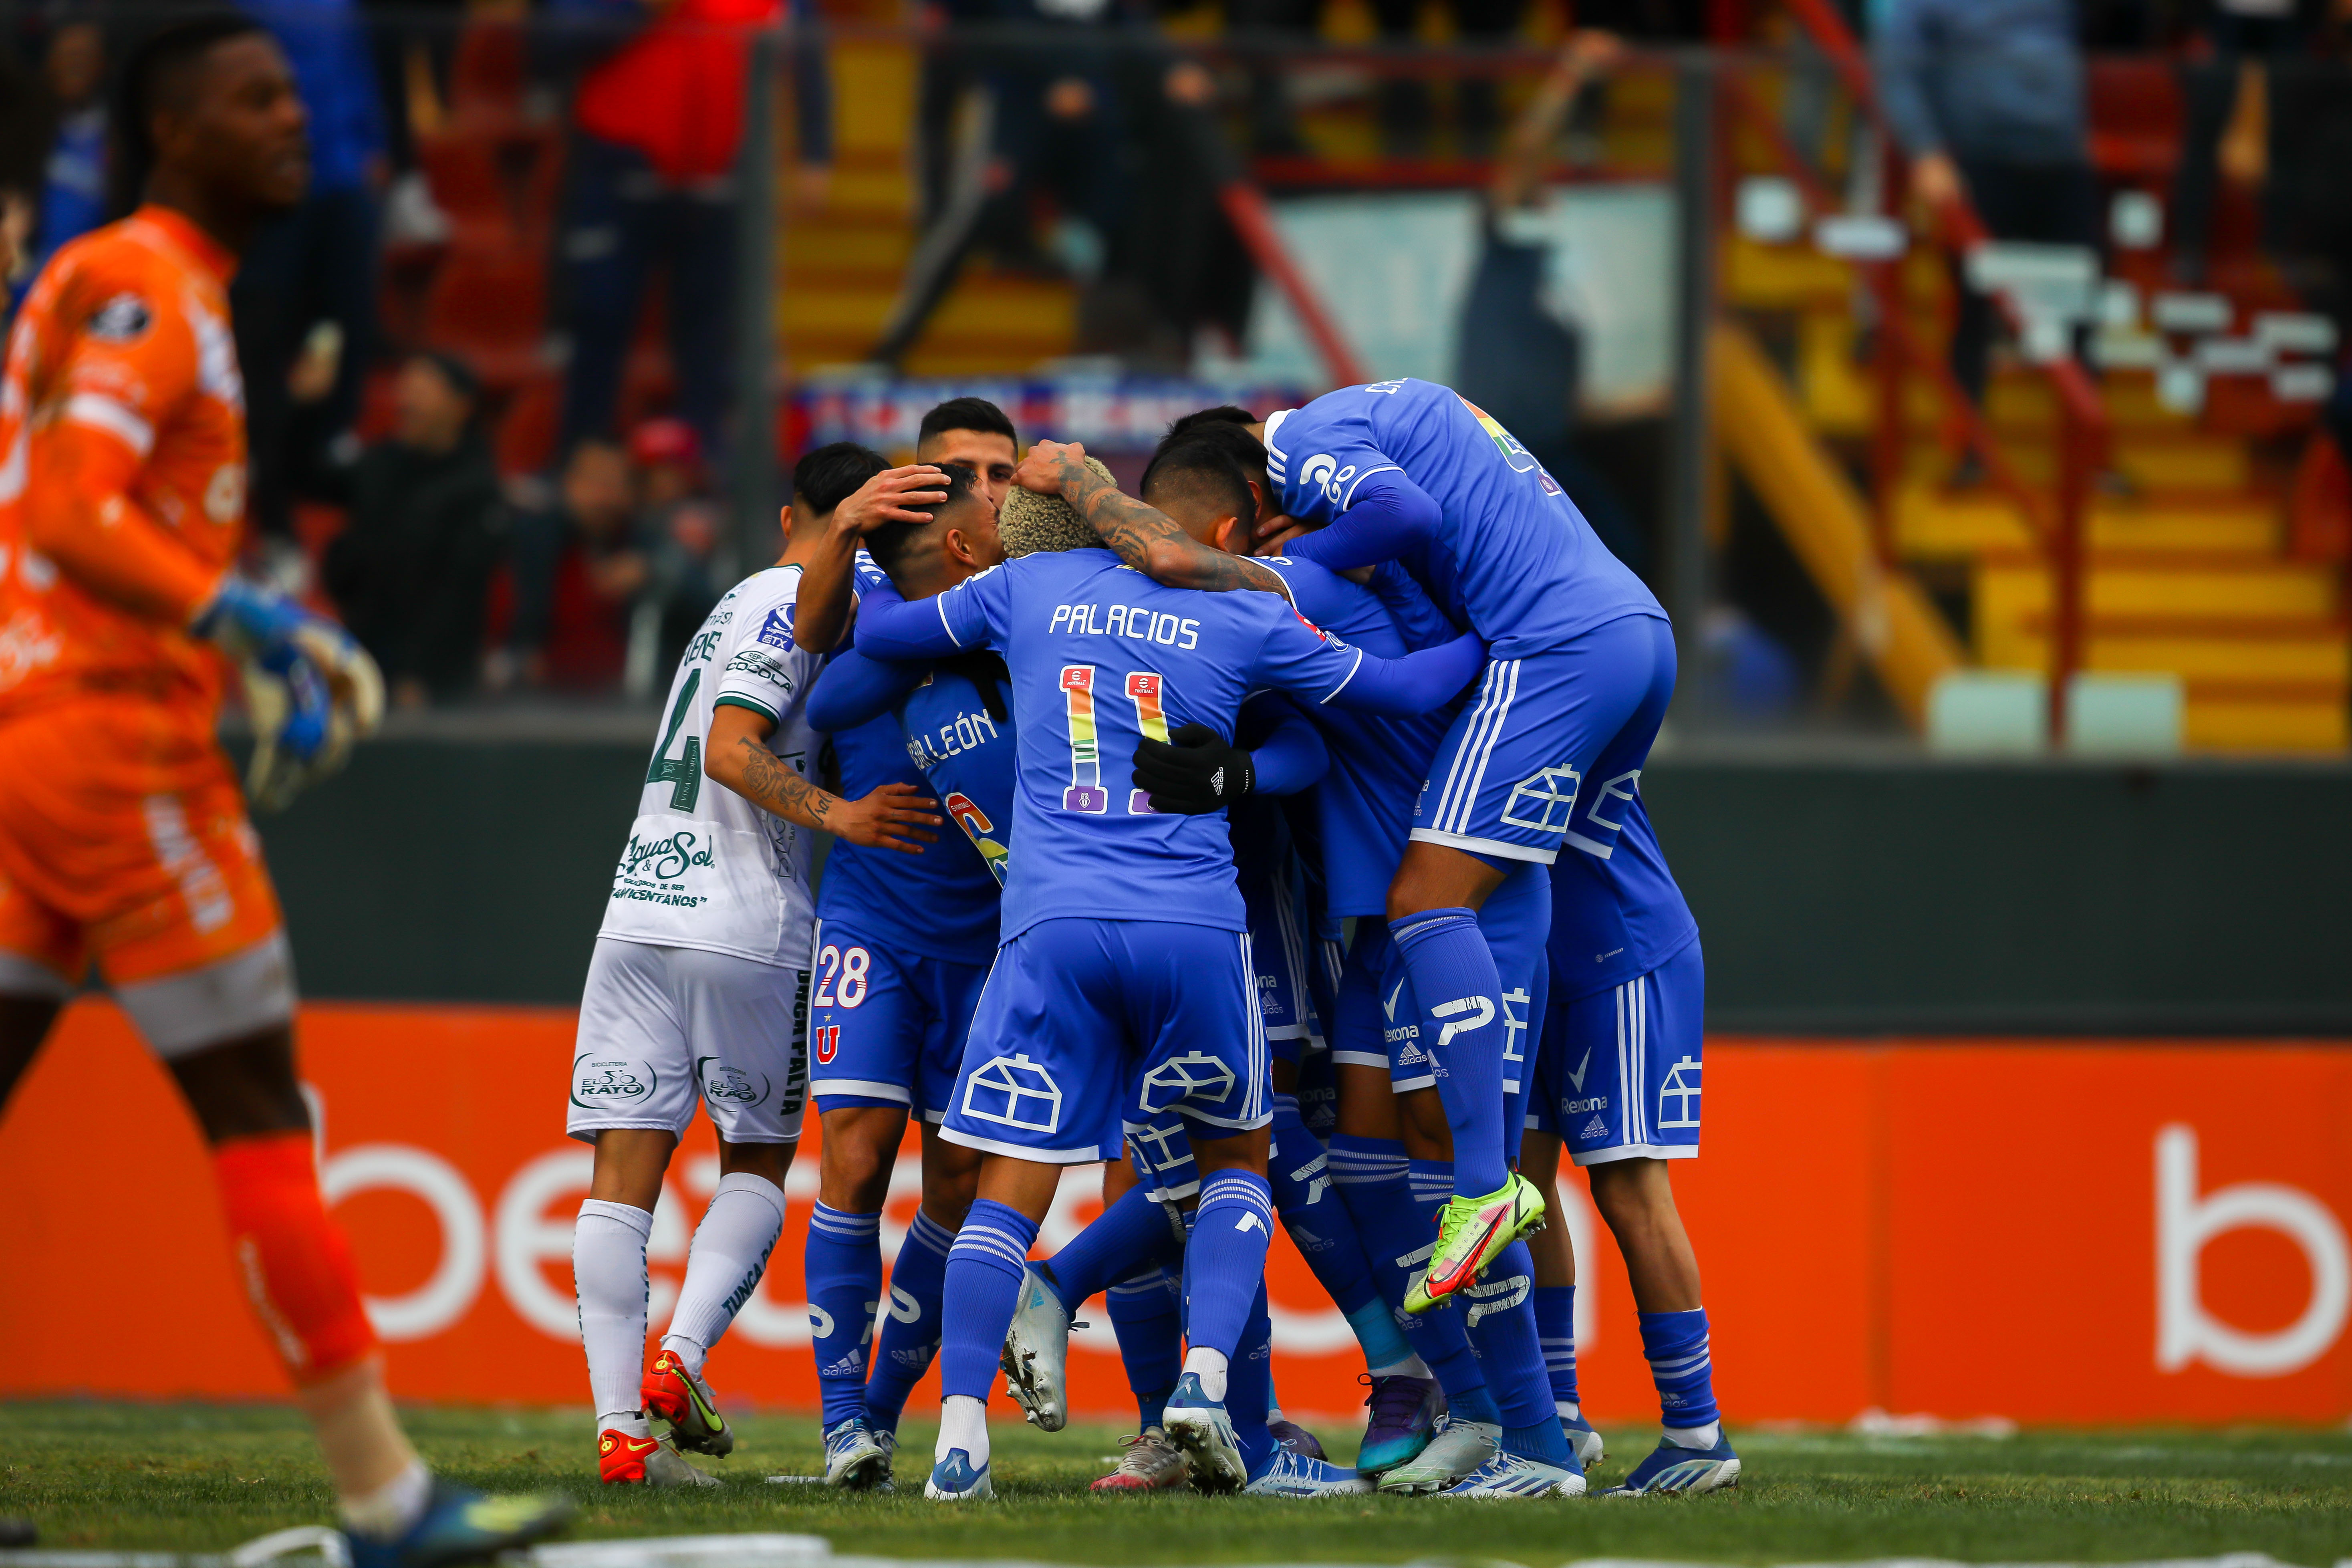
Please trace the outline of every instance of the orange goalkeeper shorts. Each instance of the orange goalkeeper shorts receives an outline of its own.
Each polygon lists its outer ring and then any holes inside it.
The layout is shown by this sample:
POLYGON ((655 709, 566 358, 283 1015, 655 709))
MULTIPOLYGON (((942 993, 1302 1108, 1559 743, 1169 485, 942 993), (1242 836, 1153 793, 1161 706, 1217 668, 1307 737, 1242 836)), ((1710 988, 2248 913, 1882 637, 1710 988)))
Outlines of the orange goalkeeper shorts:
POLYGON ((108 983, 117 988, 198 970, 254 948, 278 932, 283 921, 237 782, 209 731, 152 700, 90 698, 0 721, 0 953, 32 960, 71 984, 95 961, 108 983))

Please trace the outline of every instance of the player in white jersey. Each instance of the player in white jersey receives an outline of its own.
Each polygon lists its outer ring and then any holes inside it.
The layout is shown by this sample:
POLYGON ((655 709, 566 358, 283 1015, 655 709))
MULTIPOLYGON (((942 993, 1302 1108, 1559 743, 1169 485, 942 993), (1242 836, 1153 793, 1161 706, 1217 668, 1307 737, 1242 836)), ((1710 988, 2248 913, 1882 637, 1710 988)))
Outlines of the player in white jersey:
MULTIPOLYGON (((846 802, 805 778, 816 747, 803 710, 820 660, 794 647, 791 630, 803 557, 817 530, 799 504, 783 510, 788 545, 779 562, 730 589, 689 643, 677 671, 587 978, 568 1091, 567 1133, 595 1145, 594 1176, 575 1230, 574 1275, 598 1426, 599 1469, 605 1483, 717 1484, 678 1455, 678 1447, 723 1457, 734 1442, 702 1373, 705 1356, 757 1283, 783 1224, 783 1182, 797 1144, 807 1086, 804 1037, 813 905, 808 879, 814 830, 911 853, 936 840, 936 803, 899 782, 846 802), (719 1136, 721 1179, 693 1239, 685 1282, 652 1371, 646 1371, 646 1245, 666 1169, 699 1099, 719 1136), (651 1435, 654 1415, 670 1424, 668 1442, 651 1435)), ((894 511, 887 472, 841 504, 894 511)))

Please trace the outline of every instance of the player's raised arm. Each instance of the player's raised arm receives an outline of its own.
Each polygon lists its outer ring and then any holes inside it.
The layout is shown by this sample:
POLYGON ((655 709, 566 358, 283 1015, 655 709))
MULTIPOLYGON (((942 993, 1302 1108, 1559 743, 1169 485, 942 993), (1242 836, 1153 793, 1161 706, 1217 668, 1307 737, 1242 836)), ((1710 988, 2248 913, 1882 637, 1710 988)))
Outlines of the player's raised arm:
POLYGON ((1389 717, 1412 717, 1434 711, 1461 692, 1486 664, 1486 647, 1475 633, 1465 633, 1445 644, 1391 660, 1373 656, 1320 632, 1295 616, 1286 616, 1271 628, 1252 673, 1255 678, 1313 701, 1389 717))
MULTIPOLYGON (((834 510, 804 559, 794 609, 794 645, 807 652, 828 653, 841 647, 850 626, 853 596, 853 569, 857 549, 867 534, 891 521, 925 521, 929 513, 908 510, 945 500, 944 475, 934 466, 919 464, 877 473, 834 510)), ((793 526, 787 509, 787 531, 793 526)))
POLYGON ((1400 470, 1390 468, 1366 474, 1351 492, 1346 510, 1327 526, 1291 541, 1288 553, 1339 571, 1417 555, 1434 539, 1443 514, 1437 501, 1400 470))
POLYGON ((858 800, 847 801, 809 782, 764 743, 775 721, 746 706, 722 705, 713 713, 704 773, 763 809, 799 825, 828 832, 859 845, 917 853, 938 837, 927 828, 941 824, 935 799, 922 796, 914 784, 887 783, 858 800))
POLYGON ((851 647, 835 655, 809 695, 806 710, 812 727, 832 734, 859 726, 891 710, 921 682, 927 668, 919 663, 895 664, 866 657, 851 647))
POLYGON ((1014 476, 1015 484, 1037 493, 1061 496, 1126 563, 1165 585, 1210 591, 1248 589, 1289 595, 1279 575, 1244 557, 1233 555, 1193 539, 1161 511, 1124 494, 1087 468, 1082 446, 1043 441, 1034 444, 1014 476))

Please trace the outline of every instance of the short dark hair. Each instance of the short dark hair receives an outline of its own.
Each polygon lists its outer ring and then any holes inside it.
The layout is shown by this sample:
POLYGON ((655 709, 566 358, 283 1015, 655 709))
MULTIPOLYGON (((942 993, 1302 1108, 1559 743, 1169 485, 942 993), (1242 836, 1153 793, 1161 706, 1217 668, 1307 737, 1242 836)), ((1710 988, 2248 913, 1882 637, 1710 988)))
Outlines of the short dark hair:
POLYGON ((1244 426, 1258 423, 1257 416, 1240 406, 1228 405, 1205 408, 1180 417, 1171 425, 1161 443, 1164 447, 1183 437, 1207 427, 1223 425, 1244 426))
POLYGON ((927 514, 923 522, 896 521, 886 523, 866 537, 866 547, 877 564, 894 576, 916 538, 932 525, 942 513, 962 502, 974 500, 986 506, 986 496, 977 489, 977 479, 971 469, 952 465, 940 470, 946 474, 945 499, 936 502, 907 505, 904 509, 927 514))
POLYGON ((844 441, 824 445, 802 456, 793 472, 793 496, 816 515, 828 515, 873 477, 890 467, 883 456, 857 443, 844 441))
POLYGON ((926 413, 919 423, 917 447, 949 430, 968 430, 1003 435, 1018 451, 1019 442, 1013 424, 999 406, 980 397, 967 396, 947 399, 926 413))
POLYGON ((1154 470, 1166 455, 1181 447, 1203 445, 1223 452, 1246 478, 1255 477, 1264 481, 1268 468, 1265 446, 1240 424, 1222 419, 1187 426, 1180 420, 1160 445, 1146 468, 1142 482, 1149 487, 1154 470))
POLYGON ((110 119, 110 131, 116 142, 111 172, 113 206, 121 213, 138 205, 156 159, 151 120, 184 81, 190 68, 219 43, 268 31, 257 19, 239 12, 215 8, 173 21, 147 35, 131 49, 121 73, 117 112, 110 119))
POLYGON ((1142 497, 1149 504, 1155 495, 1177 495, 1206 504, 1221 515, 1232 515, 1247 526, 1255 522, 1255 501, 1244 470, 1220 441, 1197 438, 1178 441, 1157 455, 1141 485, 1142 497))

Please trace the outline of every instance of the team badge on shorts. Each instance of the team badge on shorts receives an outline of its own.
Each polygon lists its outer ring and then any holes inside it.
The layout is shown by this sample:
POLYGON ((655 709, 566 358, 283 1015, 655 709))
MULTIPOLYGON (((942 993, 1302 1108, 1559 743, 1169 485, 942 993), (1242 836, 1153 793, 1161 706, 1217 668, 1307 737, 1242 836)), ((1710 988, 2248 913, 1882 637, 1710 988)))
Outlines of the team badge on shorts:
POLYGON ((714 1110, 723 1106, 747 1110, 763 1103, 771 1087, 763 1075, 749 1072, 709 1056, 697 1059, 696 1071, 703 1097, 714 1110))
POLYGON ((605 1110, 649 1103, 658 1084, 658 1076, 647 1064, 634 1059, 585 1057, 574 1060, 571 1102, 591 1110, 605 1110))
POLYGON ((1139 1110, 1155 1116, 1185 1102, 1219 1102, 1228 1098, 1238 1080, 1232 1068, 1220 1058, 1195 1050, 1154 1065, 1143 1077, 1139 1092, 1139 1110))
POLYGON ((1572 820, 1580 787, 1580 776, 1573 767, 1549 766, 1515 786, 1505 805, 1500 820, 1507 825, 1546 833, 1564 833, 1572 820))
POLYGON ((1010 1056, 995 1056, 966 1079, 961 1111, 966 1117, 1034 1133, 1051 1134, 1058 1131, 1064 1094, 1048 1069, 1022 1052, 1010 1056))

